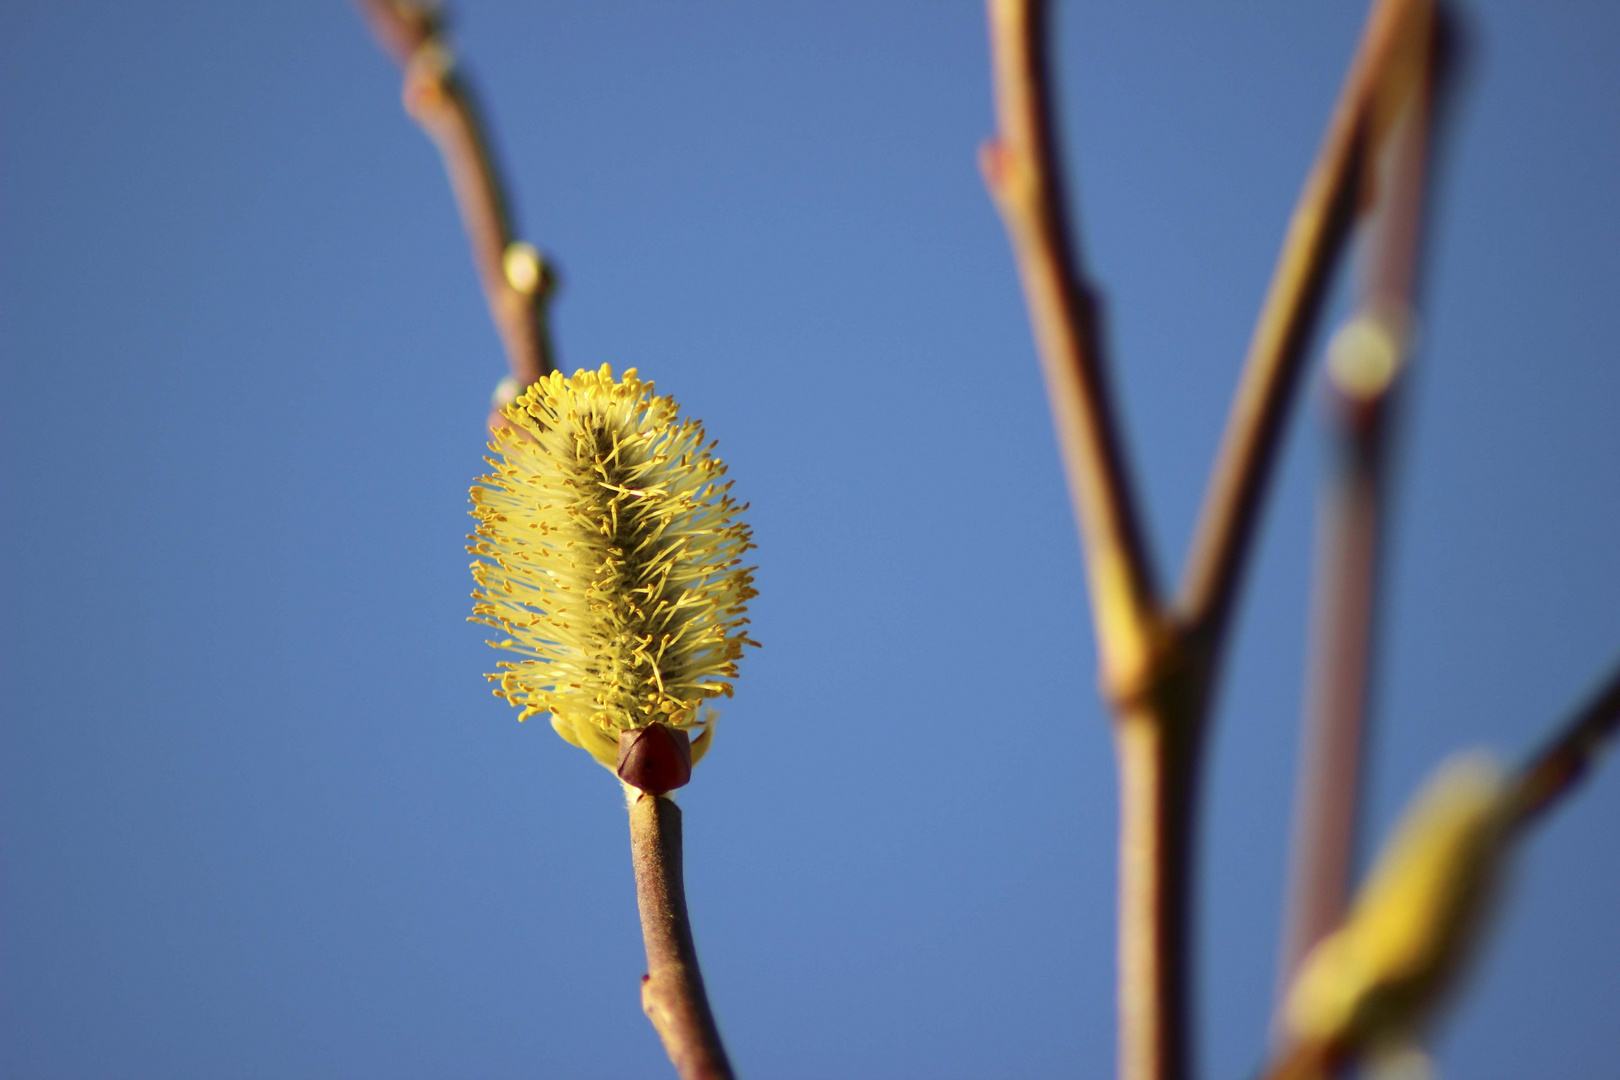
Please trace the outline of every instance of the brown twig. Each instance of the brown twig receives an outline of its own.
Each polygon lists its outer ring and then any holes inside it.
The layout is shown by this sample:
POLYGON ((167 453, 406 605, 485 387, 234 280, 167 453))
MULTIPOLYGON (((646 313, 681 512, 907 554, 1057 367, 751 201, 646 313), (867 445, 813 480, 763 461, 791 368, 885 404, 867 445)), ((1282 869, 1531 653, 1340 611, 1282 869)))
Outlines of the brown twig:
POLYGON ((1594 761, 1620 728, 1620 663, 1600 686, 1552 739, 1521 768, 1513 791, 1510 818, 1514 829, 1522 829, 1537 819, 1576 787, 1594 761))
POLYGON ((1358 224, 1356 308, 1329 348, 1329 411, 1338 460, 1321 515, 1307 700, 1304 714, 1279 985, 1285 991, 1306 952, 1341 921, 1347 900, 1359 818, 1362 755, 1371 669, 1390 408, 1405 365, 1417 263, 1437 57, 1431 12, 1419 5, 1394 46, 1371 100, 1362 190, 1370 194, 1358 224))
POLYGON ((682 872, 682 822, 680 809, 667 798, 637 792, 629 810, 632 855, 648 968, 642 984, 642 1006, 661 1038, 681 1080, 732 1080, 732 1072, 706 997, 687 912, 682 872))
POLYGON ((1024 288, 1073 503, 1081 531, 1106 690, 1117 699, 1141 692, 1156 649, 1157 590, 1110 397, 1098 325, 1097 300, 1087 284, 1072 243, 1054 129, 1046 52, 1046 0, 988 0, 998 134, 981 148, 980 162, 985 181, 1003 216, 1024 288))
POLYGON ((1285 420, 1312 331, 1320 313, 1332 267, 1345 242, 1353 218, 1370 111, 1380 81, 1412 18, 1432 8, 1428 0, 1378 0, 1372 11, 1319 152, 1296 205, 1255 331, 1208 487, 1183 576, 1178 609, 1203 666, 1212 667, 1221 650, 1235 593, 1250 553, 1259 509, 1276 459, 1285 420))
POLYGON ((1123 1080, 1180 1080, 1190 1074, 1191 983, 1194 819, 1199 755, 1194 726, 1181 722, 1192 702, 1177 705, 1173 696, 1188 686, 1183 680, 1161 683, 1168 693, 1119 717, 1114 729, 1120 780, 1120 830, 1118 904, 1119 965, 1118 976, 1118 1071, 1123 1080))
POLYGON ((521 388, 554 369, 553 355, 546 324, 546 304, 554 286, 554 275, 532 247, 515 239, 504 190, 489 142, 485 137, 474 97, 466 81, 458 74, 443 32, 444 20, 438 5, 407 0, 355 0, 378 40, 403 68, 405 108, 438 145, 461 213, 488 306, 507 353, 511 376, 498 392, 490 423, 496 422, 498 409, 521 388))
MULTIPOLYGON (((1306 708, 1303 715, 1278 990, 1286 990, 1303 956, 1343 918, 1357 836, 1366 707, 1370 680, 1384 481, 1384 409, 1380 402, 1370 409, 1369 421, 1339 435, 1344 441, 1320 514, 1306 708)), ((1335 399, 1336 412, 1346 403, 1335 399)))
POLYGON ((999 133, 980 150, 984 179, 1003 216, 1021 278, 1082 541, 1105 692, 1113 703, 1121 785, 1119 912, 1120 1075, 1131 1080, 1181 1080, 1187 1067, 1191 812, 1196 749, 1186 742, 1194 727, 1178 721, 1177 710, 1185 707, 1176 644, 1162 629, 1164 622, 1107 382, 1095 296, 1087 284, 1071 239, 1054 126, 1047 52, 1048 4, 1043 0, 990 0, 988 10, 999 133))

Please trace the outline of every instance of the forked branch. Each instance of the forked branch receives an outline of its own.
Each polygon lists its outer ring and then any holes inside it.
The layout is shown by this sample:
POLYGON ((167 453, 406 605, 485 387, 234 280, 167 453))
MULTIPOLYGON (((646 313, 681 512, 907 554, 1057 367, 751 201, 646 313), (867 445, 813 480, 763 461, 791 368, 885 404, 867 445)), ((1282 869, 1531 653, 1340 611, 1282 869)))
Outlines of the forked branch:
POLYGON ((1188 1072, 1187 1031, 1194 804, 1210 688, 1294 387, 1333 267, 1354 220, 1368 130, 1397 45, 1433 10, 1428 0, 1382 0, 1375 9, 1295 214, 1261 315, 1215 468, 1174 619, 1160 604, 1108 388, 1095 301, 1072 247, 1056 144, 1047 53, 1048 4, 1041 0, 988 0, 998 134, 981 152, 982 172, 1004 218, 1021 276, 1082 537, 1105 689, 1114 704, 1121 772, 1120 935, 1120 1073, 1129 1080, 1178 1080, 1188 1072))

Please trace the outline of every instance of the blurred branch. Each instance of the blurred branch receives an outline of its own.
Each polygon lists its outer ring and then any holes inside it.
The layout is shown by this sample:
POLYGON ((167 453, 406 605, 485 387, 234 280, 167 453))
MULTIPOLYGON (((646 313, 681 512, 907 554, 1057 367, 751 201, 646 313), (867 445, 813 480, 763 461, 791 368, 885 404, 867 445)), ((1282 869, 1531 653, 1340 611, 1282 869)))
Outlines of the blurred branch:
MULTIPOLYGON (((1161 607, 1109 394, 1095 302, 1071 243, 1052 115, 1052 87, 1047 65, 1048 4, 1042 0, 988 0, 998 134, 981 152, 981 168, 1006 224, 1025 293, 1082 537, 1106 692, 1114 705, 1121 776, 1120 933, 1120 1071, 1129 1080, 1178 1080, 1187 1073, 1193 818, 1202 739, 1213 675, 1302 360, 1324 298, 1329 275, 1355 219, 1357 194, 1368 190, 1366 148, 1386 144, 1388 103, 1410 100, 1412 69, 1400 62, 1433 15, 1429 0, 1382 0, 1376 3, 1316 161, 1302 192, 1259 320, 1208 491, 1173 624, 1161 607)), ((1416 205, 1410 213, 1385 211, 1369 291, 1408 300, 1416 205)), ((1364 550, 1349 554, 1372 569, 1370 539, 1364 550)), ((1385 208, 1405 206, 1398 191, 1385 208)), ((1419 129, 1415 152, 1422 154, 1425 132, 1419 129)))
POLYGON ((733 1075, 706 997, 686 907, 682 869, 682 819, 680 809, 667 798, 636 792, 629 811, 633 864, 648 967, 642 986, 643 1008, 660 1036, 681 1080, 732 1080, 733 1075))
POLYGON ((1105 687, 1116 698, 1138 692, 1147 677, 1158 619, 1156 589, 1110 395, 1098 321, 1098 306, 1072 242, 1052 114, 1052 92, 1047 63, 1048 4, 1042 0, 990 0, 988 8, 998 132, 979 152, 985 182, 1003 216, 1023 286, 1084 549, 1105 687))
POLYGON ((1354 213, 1372 107, 1393 55, 1416 21, 1427 19, 1433 7, 1427 0, 1379 0, 1375 4, 1320 149, 1295 208, 1271 284, 1252 337, 1249 352, 1212 473, 1183 576, 1178 608, 1203 666, 1211 669, 1221 650, 1238 584, 1251 551, 1259 509, 1276 459, 1285 420, 1307 346, 1320 312, 1333 264, 1343 248, 1354 213))
POLYGON ((1265 1067, 1259 1080, 1324 1080, 1345 1064, 1338 1057, 1316 1045, 1306 1045, 1291 1050, 1265 1067))
POLYGON ((554 360, 546 324, 546 305, 555 277, 533 247, 514 238, 504 190, 471 88, 458 73, 444 34, 444 16, 436 4, 399 0, 355 0, 380 44, 404 69, 404 107, 439 146, 461 214, 490 312, 506 350, 512 376, 497 393, 496 409, 516 396, 519 389, 554 369, 554 360))
POLYGON ((1320 519, 1307 704, 1303 721, 1279 986, 1286 989, 1305 954, 1342 920, 1347 900, 1360 814, 1361 768, 1370 687, 1391 406, 1408 357, 1432 111, 1440 58, 1433 10, 1419 4, 1394 44, 1370 102, 1358 237, 1355 309, 1328 349, 1329 414, 1337 461, 1320 519))
POLYGON ((1278 990, 1288 987, 1300 962, 1312 946, 1340 922, 1348 895, 1358 830, 1362 758, 1371 669, 1385 479, 1383 403, 1370 404, 1366 424, 1357 424, 1342 413, 1353 407, 1334 390, 1332 408, 1340 414, 1336 464, 1319 515, 1307 696, 1302 722, 1278 990))
POLYGON ((1620 665, 1616 665, 1599 688, 1550 741, 1520 771, 1511 799, 1510 822, 1514 829, 1527 827, 1575 788, 1620 726, 1620 665))
POLYGON ((1096 300, 1071 239, 1054 124, 1048 54, 1049 5, 1043 0, 989 0, 988 11, 998 132, 979 154, 985 182, 1003 217, 1024 290, 1083 547, 1105 692, 1115 706, 1121 799, 1119 930, 1120 1075, 1135 1080, 1180 1080, 1187 1070, 1188 923, 1193 751, 1183 737, 1193 729, 1168 705, 1181 683, 1166 675, 1177 666, 1175 643, 1161 630, 1164 622, 1107 381, 1096 300))
POLYGON ((1188 684, 1172 677, 1159 684, 1162 691, 1116 716, 1115 736, 1120 788, 1120 821, 1118 903, 1118 1063, 1122 1080, 1181 1080, 1190 1074, 1193 877, 1194 815, 1199 754, 1193 725, 1187 722, 1193 701, 1180 696, 1188 684))

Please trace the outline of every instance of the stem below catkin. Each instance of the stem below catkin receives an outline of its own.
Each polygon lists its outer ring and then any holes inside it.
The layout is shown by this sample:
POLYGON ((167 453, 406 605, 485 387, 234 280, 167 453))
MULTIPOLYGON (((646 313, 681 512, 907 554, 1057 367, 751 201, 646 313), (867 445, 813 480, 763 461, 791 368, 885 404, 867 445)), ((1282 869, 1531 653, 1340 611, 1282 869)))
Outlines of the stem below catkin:
POLYGON ((648 968, 642 984, 642 1007, 660 1036, 681 1080, 733 1080, 733 1075, 706 997, 686 907, 682 870, 682 811, 670 799, 639 793, 629 806, 632 857, 648 968))

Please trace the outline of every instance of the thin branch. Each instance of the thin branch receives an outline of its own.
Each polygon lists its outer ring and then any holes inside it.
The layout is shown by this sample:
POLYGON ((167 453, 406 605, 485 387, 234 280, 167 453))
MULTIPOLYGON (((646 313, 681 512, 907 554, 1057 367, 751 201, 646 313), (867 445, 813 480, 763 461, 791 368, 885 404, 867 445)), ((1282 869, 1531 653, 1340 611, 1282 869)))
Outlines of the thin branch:
POLYGON ((457 200, 491 316, 502 339, 512 375, 497 394, 496 409, 522 388, 553 369, 554 360, 546 324, 546 304, 554 285, 554 276, 533 247, 514 238, 504 188, 470 88, 458 73, 443 32, 444 20, 437 5, 403 0, 355 0, 380 44, 403 67, 405 109, 438 144, 457 200))
POLYGON ((1252 540, 1263 496, 1272 472, 1302 360, 1323 303, 1331 269, 1346 240, 1352 220, 1371 103, 1393 53, 1416 19, 1433 10, 1429 0, 1379 0, 1373 9, 1320 150, 1297 203, 1255 331, 1212 474, 1182 580, 1178 608, 1206 667, 1219 653, 1242 572, 1254 546, 1252 540))
POLYGON ((1115 726, 1120 785, 1118 1000, 1119 1004, 1118 1071, 1122 1080, 1180 1080, 1190 1074, 1191 982, 1194 820, 1199 752, 1189 741, 1198 737, 1194 725, 1172 722, 1184 713, 1161 702, 1157 709, 1123 716, 1115 726))
POLYGON ((682 869, 682 821, 680 809, 667 798, 637 792, 629 810, 632 855, 648 968, 642 984, 642 1006, 660 1036, 681 1080, 732 1080, 733 1075, 706 997, 686 907, 682 869))
POLYGON ((1285 992, 1305 954, 1341 921, 1347 900, 1360 815, 1361 765, 1371 673, 1391 403, 1405 367, 1417 266, 1437 55, 1432 25, 1421 8, 1394 50, 1373 98, 1363 187, 1373 198, 1360 219, 1356 309, 1329 346, 1329 411, 1338 460, 1321 516, 1307 704, 1304 714, 1279 986, 1285 992))
MULTIPOLYGON (((1369 410, 1368 425, 1355 424, 1348 433, 1320 512, 1307 698, 1302 727, 1278 990, 1286 991, 1304 954, 1341 921, 1348 893, 1358 830, 1363 742, 1372 655, 1384 483, 1383 409, 1381 403, 1369 410)), ((1334 401, 1336 411, 1347 403, 1334 401)))
POLYGON ((1305 954, 1343 919, 1358 831, 1363 742, 1372 647, 1383 480, 1377 449, 1361 441, 1346 448, 1321 510, 1307 702, 1303 717, 1278 986, 1284 994, 1305 954))
POLYGON ((1153 664, 1159 620, 1155 582, 1111 401, 1098 324, 1097 302, 1085 278, 1071 238, 1052 114, 1052 90, 1047 63, 1048 4, 1043 0, 988 0, 998 134, 980 150, 984 179, 1004 219, 1023 285, 1073 503, 1081 531, 1105 687, 1116 700, 1140 693, 1153 664))
POLYGON ((1105 692, 1114 705, 1121 785, 1119 940, 1119 1074, 1129 1080, 1182 1080, 1188 1057, 1192 814, 1196 762, 1195 725, 1184 721, 1196 704, 1184 697, 1177 642, 1167 633, 1109 391, 1095 296, 1085 279, 1068 223, 1053 115, 1053 92, 1047 63, 1049 7, 1045 0, 989 0, 988 9, 998 133, 980 152, 985 181, 1003 216, 1023 286, 1083 547, 1105 692))
POLYGON ((1532 823, 1575 788, 1620 727, 1620 664, 1616 664, 1606 680, 1548 743, 1521 769, 1512 798, 1511 820, 1514 828, 1523 828, 1532 823))

